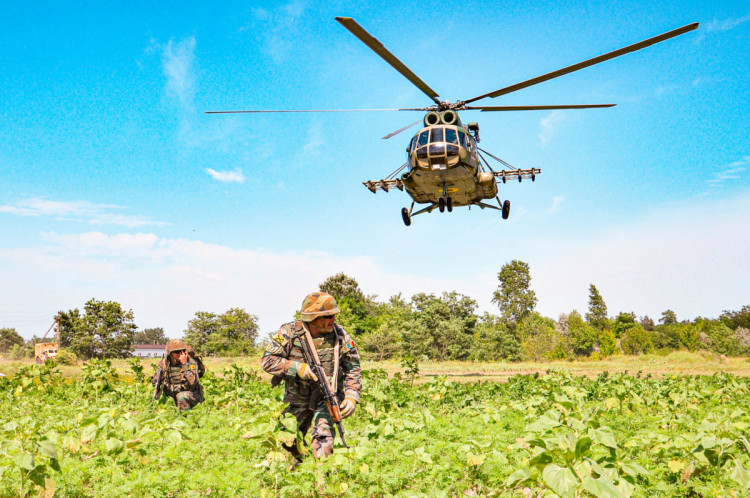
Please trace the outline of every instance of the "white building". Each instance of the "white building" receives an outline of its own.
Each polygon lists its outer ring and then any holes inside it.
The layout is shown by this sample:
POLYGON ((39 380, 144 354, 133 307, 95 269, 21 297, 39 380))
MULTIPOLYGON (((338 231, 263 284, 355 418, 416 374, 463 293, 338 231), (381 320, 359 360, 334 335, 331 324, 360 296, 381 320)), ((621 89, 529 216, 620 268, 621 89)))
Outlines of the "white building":
POLYGON ((134 344, 133 346, 132 355, 136 357, 142 358, 161 357, 164 353, 166 345, 160 345, 156 344, 152 345, 146 344, 134 344))

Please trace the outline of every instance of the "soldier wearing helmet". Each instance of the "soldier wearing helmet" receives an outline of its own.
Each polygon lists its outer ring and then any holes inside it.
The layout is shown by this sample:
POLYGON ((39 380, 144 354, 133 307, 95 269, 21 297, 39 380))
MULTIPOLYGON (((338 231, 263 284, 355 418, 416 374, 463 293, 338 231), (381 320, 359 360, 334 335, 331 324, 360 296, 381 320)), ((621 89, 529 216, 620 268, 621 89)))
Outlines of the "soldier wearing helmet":
MULTIPOLYGON (((192 348, 179 339, 172 339, 166 344, 165 355, 160 366, 165 373, 163 393, 172 398, 181 412, 189 410, 198 404, 204 401, 203 391, 198 379, 203 375, 204 370, 202 362, 190 353, 192 348)), ((155 384, 156 378, 155 374, 153 381, 155 384)))
MULTIPOLYGON (((261 359, 261 368, 274 376, 272 384, 277 386, 281 381, 285 382, 285 402, 290 403, 283 412, 294 414, 304 436, 311 427, 312 453, 316 459, 333 453, 334 435, 331 417, 323 400, 317 378, 305 360, 301 344, 307 333, 311 337, 321 364, 325 372, 332 390, 339 398, 341 415, 346 418, 353 413, 360 398, 361 387, 361 376, 360 359, 354 342, 342 327, 335 323, 337 315, 340 311, 334 298, 325 292, 316 292, 306 296, 301 308, 301 319, 283 325, 272 338, 261 359)), ((301 456, 295 444, 286 448, 299 460, 301 456)))

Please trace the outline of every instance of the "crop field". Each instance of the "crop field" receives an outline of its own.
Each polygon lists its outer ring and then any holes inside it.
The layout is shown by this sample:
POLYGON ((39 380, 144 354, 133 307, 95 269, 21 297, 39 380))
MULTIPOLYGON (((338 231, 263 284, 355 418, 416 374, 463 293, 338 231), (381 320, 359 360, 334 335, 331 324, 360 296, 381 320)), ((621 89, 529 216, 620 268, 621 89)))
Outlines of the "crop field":
POLYGON ((319 462, 309 457, 291 471, 289 457, 280 445, 292 442, 298 432, 293 418, 280 419, 282 388, 273 389, 256 368, 257 361, 208 360, 209 371, 202 380, 207 401, 181 416, 170 400, 151 402, 151 361, 92 361, 75 367, 0 364, 0 426, 0 496, 642 496, 747 496, 750 488, 750 426, 748 362, 736 359, 724 360, 694 356, 688 358, 624 360, 602 366, 571 363, 557 365, 420 364, 420 375, 408 375, 396 364, 365 363, 363 400, 354 415, 344 421, 348 450, 337 436, 334 456, 319 462))

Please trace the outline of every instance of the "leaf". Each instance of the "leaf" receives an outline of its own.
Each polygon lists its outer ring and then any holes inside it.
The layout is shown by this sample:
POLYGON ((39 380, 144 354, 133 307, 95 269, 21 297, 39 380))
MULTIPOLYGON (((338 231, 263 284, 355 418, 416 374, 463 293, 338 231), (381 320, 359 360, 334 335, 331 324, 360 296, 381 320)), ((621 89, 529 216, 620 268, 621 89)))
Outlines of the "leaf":
POLYGON ((359 471, 361 475, 368 475, 369 473, 369 466, 365 463, 364 463, 359 467, 359 471))
POLYGON ((120 440, 115 438, 108 438, 105 443, 105 447, 108 454, 113 455, 118 454, 123 451, 124 447, 124 443, 120 440))
POLYGON ((645 468, 640 465, 636 463, 630 463, 626 463, 621 465, 621 470, 626 474, 631 476, 635 478, 640 475, 651 475, 645 468))
POLYGON ((729 477, 740 485, 744 490, 750 489, 750 472, 746 469, 739 462, 735 461, 735 465, 733 469, 729 472, 729 477))
POLYGON ((507 478, 506 482, 506 486, 510 487, 522 484, 531 479, 531 474, 530 470, 526 468, 522 468, 515 471, 507 478))
POLYGON ((58 458, 57 450, 55 445, 52 441, 45 440, 38 442, 39 453, 49 458, 56 459, 58 458))
POLYGON ((587 436, 583 436, 577 441, 575 449, 575 454, 576 458, 581 458, 588 455, 590 453, 590 449, 592 444, 592 439, 587 436))
POLYGON ((14 456, 14 461, 16 465, 20 468, 31 471, 35 468, 34 459, 32 454, 28 452, 22 452, 14 456))
POLYGON ((685 467, 687 462, 674 459, 672 460, 671 460, 667 463, 668 467, 673 473, 677 473, 682 471, 685 467))
POLYGON ((568 468, 561 467, 553 463, 546 466, 542 472, 542 476, 545 483, 554 491, 559 495, 563 497, 573 497, 579 482, 573 472, 568 468))
POLYGON ((170 430, 167 435, 165 439, 168 443, 175 445, 179 445, 181 443, 182 439, 182 435, 179 431, 175 430, 170 430))
POLYGON ((612 482, 605 478, 599 478, 585 477, 582 484, 583 489, 584 489, 597 497, 612 498, 625 498, 622 493, 612 482))
POLYGON ((343 482, 339 484, 339 488, 338 489, 339 495, 343 495, 348 489, 350 484, 343 482))
POLYGON ((486 455, 482 454, 479 455, 469 454, 467 456, 467 461, 470 466, 477 466, 477 467, 482 465, 486 459, 486 455))

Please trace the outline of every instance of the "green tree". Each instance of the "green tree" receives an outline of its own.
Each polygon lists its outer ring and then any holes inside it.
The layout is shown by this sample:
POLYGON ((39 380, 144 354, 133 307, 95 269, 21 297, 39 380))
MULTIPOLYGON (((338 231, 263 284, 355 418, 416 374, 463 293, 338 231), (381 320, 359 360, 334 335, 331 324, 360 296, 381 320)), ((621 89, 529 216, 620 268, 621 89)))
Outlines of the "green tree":
POLYGON ((578 312, 574 310, 568 317, 567 327, 570 346, 573 353, 577 356, 589 356, 592 352, 597 339, 597 329, 590 324, 586 323, 578 312))
POLYGON ((404 340, 402 344, 402 351, 404 355, 419 356, 423 355, 439 361, 453 359, 463 359, 469 356, 477 318, 473 313, 477 306, 474 300, 455 292, 444 292, 442 297, 438 298, 433 294, 420 293, 412 297, 411 304, 413 311, 408 325, 404 334, 404 340))
POLYGON ((533 311, 537 302, 535 294, 530 288, 530 272, 528 263, 517 260, 513 260, 503 266, 498 274, 499 287, 493 294, 492 302, 497 304, 501 312, 501 317, 513 327, 527 315, 533 311))
POLYGON ((723 323, 718 321, 699 318, 695 322, 695 327, 707 336, 708 349, 717 353, 732 356, 739 356, 747 354, 747 348, 741 345, 733 330, 723 323))
POLYGON ((136 332, 134 336, 134 342, 137 344, 141 344, 158 345, 165 344, 168 340, 165 335, 162 327, 157 327, 155 328, 147 328, 141 331, 136 332))
POLYGON ((598 337, 598 341, 601 355, 604 357, 608 357, 614 355, 617 351, 617 340, 611 329, 606 329, 599 333, 598 337))
POLYGON ((721 322, 734 331, 739 327, 746 329, 750 329, 750 305, 744 305, 740 311, 729 311, 725 310, 720 316, 721 322))
POLYGON ((634 323, 627 328, 622 330, 620 338, 623 351, 629 355, 634 355, 652 352, 654 348, 651 333, 647 331, 638 323, 634 323))
POLYGON ((109 358, 125 357, 131 354, 136 328, 132 310, 125 311, 119 303, 112 301, 106 302, 92 299, 85 303, 83 314, 77 309, 57 313, 60 326, 60 346, 68 349, 76 355, 85 359, 99 356, 109 358))
POLYGON ((644 329, 648 331, 653 331, 655 327, 655 325, 652 319, 646 315, 639 319, 639 322, 644 329))
POLYGON ((636 324, 635 319, 635 313, 627 313, 621 312, 616 318, 613 325, 613 331, 616 337, 621 338, 624 332, 628 329, 632 327, 636 324))
POLYGON ((599 331, 611 326, 607 314, 607 307, 601 295, 596 287, 592 283, 589 288, 589 292, 588 313, 586 313, 586 321, 599 331))
POLYGON ((655 327, 653 333, 653 337, 654 345, 657 350, 679 350, 683 345, 681 339, 684 330, 689 325, 685 324, 672 323, 667 325, 661 324, 655 327))
POLYGON ((517 334, 520 341, 520 354, 522 359, 529 361, 541 361, 545 359, 551 359, 551 355, 559 341, 559 337, 556 331, 554 321, 541 315, 536 312, 531 312, 520 321, 516 329, 517 334))
POLYGON ((666 311, 662 312, 662 316, 659 320, 660 323, 666 325, 670 325, 678 323, 677 318, 675 312, 670 309, 666 310, 666 311))
POLYGON ((372 331, 358 339, 358 349, 370 355, 367 356, 377 360, 383 360, 393 357, 402 347, 402 337, 405 330, 412 321, 412 311, 410 305, 403 300, 400 293, 391 297, 387 303, 381 303, 376 306, 375 310, 378 326, 372 331))
POLYGON ((210 354, 218 356, 236 356, 252 353, 255 349, 255 341, 258 335, 257 316, 248 314, 244 309, 233 308, 222 314, 218 315, 208 312, 197 312, 195 318, 189 321, 187 329, 184 333, 184 341, 195 348, 203 354, 210 354))
POLYGON ((183 340, 188 344, 192 346, 198 351, 202 353, 206 353, 205 348, 210 336, 218 330, 217 315, 210 312, 198 311, 193 319, 188 322, 187 328, 184 332, 183 340))
POLYGON ((25 341, 17 332, 14 328, 0 328, 0 353, 7 354, 13 346, 19 346, 23 347, 25 345, 25 341))

